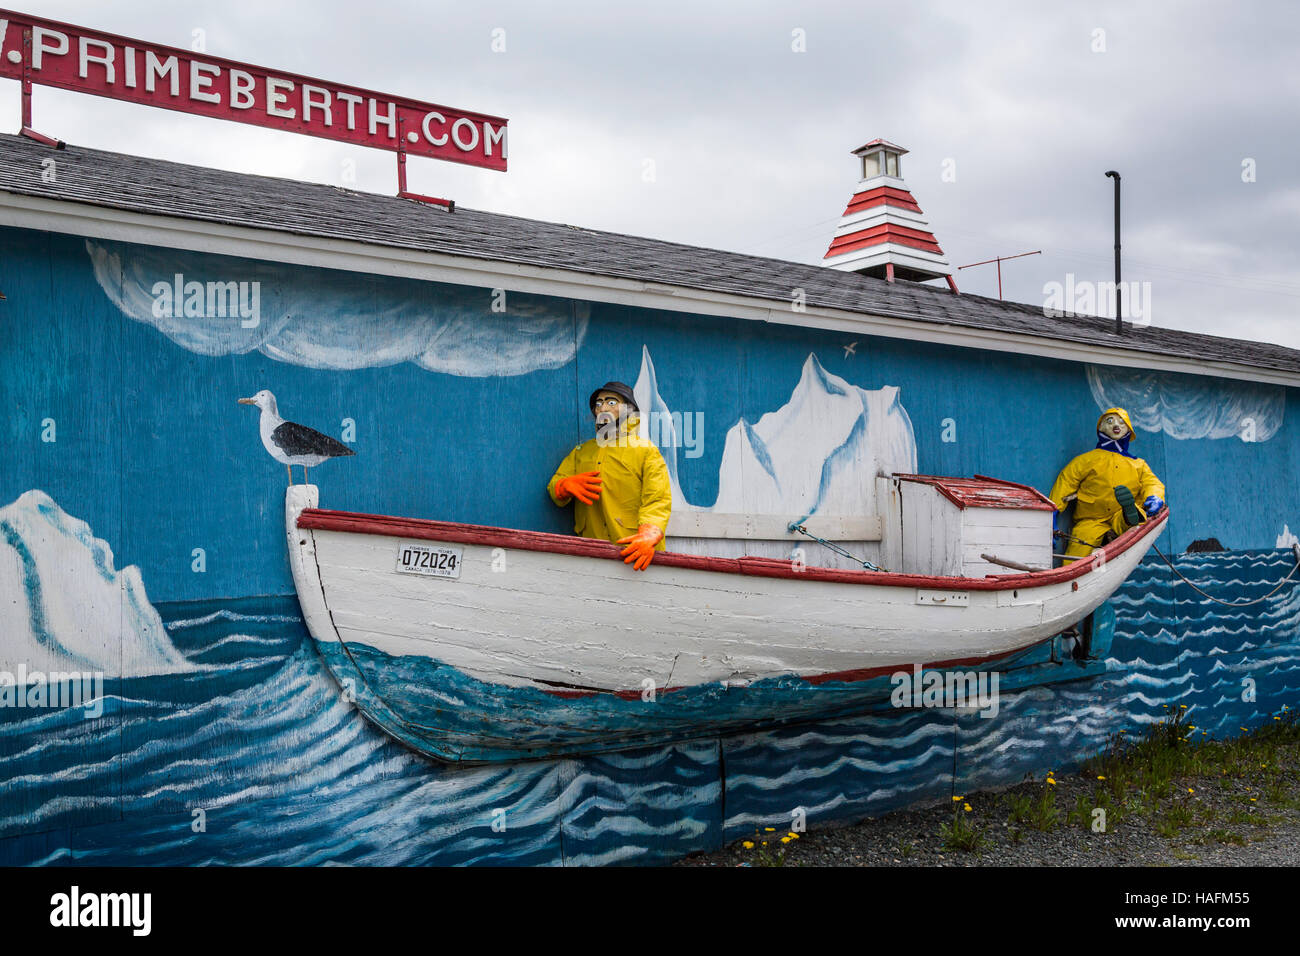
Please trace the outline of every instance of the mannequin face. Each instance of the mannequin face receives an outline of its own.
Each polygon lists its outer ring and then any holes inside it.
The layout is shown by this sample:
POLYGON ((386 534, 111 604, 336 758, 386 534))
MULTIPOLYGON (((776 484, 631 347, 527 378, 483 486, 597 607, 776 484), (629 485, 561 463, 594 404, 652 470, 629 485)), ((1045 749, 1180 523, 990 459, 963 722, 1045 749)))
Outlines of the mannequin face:
POLYGON ((596 397, 594 405, 595 423, 598 430, 623 419, 627 412, 627 406, 623 399, 615 393, 607 391, 601 391, 596 397))
POLYGON ((1108 438, 1117 440, 1126 437, 1129 433, 1129 429, 1120 416, 1111 412, 1102 418, 1100 425, 1100 431, 1108 438))

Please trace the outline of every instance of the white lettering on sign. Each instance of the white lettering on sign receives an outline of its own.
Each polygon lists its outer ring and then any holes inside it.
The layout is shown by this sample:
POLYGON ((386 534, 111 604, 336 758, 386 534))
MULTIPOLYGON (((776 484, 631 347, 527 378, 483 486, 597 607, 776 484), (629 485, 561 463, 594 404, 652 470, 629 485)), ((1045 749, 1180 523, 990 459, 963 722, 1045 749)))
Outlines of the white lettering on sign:
POLYGON ((267 102, 266 111, 268 115, 291 119, 296 116, 296 109, 282 109, 280 105, 287 102, 287 93, 293 91, 294 83, 288 80, 273 78, 267 78, 266 84, 267 88, 267 102))
POLYGON ((146 51, 145 62, 145 90, 154 93, 156 80, 170 75, 170 95, 174 97, 179 96, 179 69, 177 57, 173 55, 161 62, 153 51, 146 51))
POLYGON ((242 70, 232 69, 230 73, 230 107, 237 109, 250 109, 254 104, 253 90, 255 86, 255 80, 252 75, 242 70))
POLYGON ((208 92, 214 78, 220 75, 220 67, 192 59, 190 73, 190 87, 189 96, 193 100, 216 103, 220 103, 220 95, 215 92, 208 92))
POLYGON ((83 79, 88 78, 88 72, 89 64, 93 62, 101 65, 105 68, 106 82, 110 84, 115 83, 115 76, 114 59, 115 51, 111 44, 103 41, 82 36, 79 40, 79 76, 83 79), (92 54, 89 48, 91 44, 96 45, 101 51, 98 56, 92 54))
POLYGON ((67 35, 35 25, 32 30, 32 67, 36 70, 42 69, 44 64, 44 55, 48 53, 55 55, 64 55, 68 52, 69 42, 67 35), (47 45, 47 38, 52 38, 56 41, 54 45, 47 45))
POLYGON ((379 116, 376 109, 377 102, 373 97, 369 99, 369 133, 374 136, 377 132, 377 123, 383 123, 388 129, 389 138, 396 138, 396 108, 394 103, 389 103, 384 117, 379 116))
POLYGON ((500 143, 502 158, 507 158, 507 151, 506 128, 502 127, 498 129, 485 122, 484 127, 484 142, 485 154, 489 156, 493 155, 493 143, 500 143))
POLYGON ((337 92, 337 98, 347 102, 347 128, 350 132, 356 129, 355 107, 362 101, 361 97, 357 95, 345 92, 337 92))
POLYGON ((331 93, 326 89, 303 83, 302 90, 302 115, 304 122, 310 122, 313 108, 320 110, 324 117, 324 125, 332 126, 331 93), (318 96, 318 100, 311 99, 314 93, 318 96))
POLYGON ((435 111, 431 111, 425 115, 422 121, 422 129, 425 137, 433 146, 441 146, 445 145, 448 139, 448 135, 444 132, 441 136, 436 137, 431 134, 429 124, 431 119, 435 119, 439 123, 445 125, 446 121, 445 117, 440 113, 435 111))
POLYGON ((201 47, 192 50, 156 45, 8 12, 0 22, 0 77, 19 81, 26 76, 39 85, 212 116, 385 149, 399 149, 408 140, 414 152, 504 170, 507 151, 507 121, 415 101, 273 71, 204 54, 201 47), (445 148, 454 144, 456 156, 445 148), (29 34, 30 44, 20 41, 29 34))
POLYGON ((290 121, 299 113, 294 109, 280 109, 279 104, 289 102, 289 95, 294 89, 294 82, 289 79, 277 79, 273 77, 266 77, 266 116, 280 116, 290 121))
POLYGON ((479 139, 479 133, 477 128, 471 120, 463 117, 458 119, 453 123, 451 133, 453 141, 462 150, 467 152, 473 150, 477 147, 479 139), (459 131, 468 129, 472 137, 468 143, 463 142, 459 131))

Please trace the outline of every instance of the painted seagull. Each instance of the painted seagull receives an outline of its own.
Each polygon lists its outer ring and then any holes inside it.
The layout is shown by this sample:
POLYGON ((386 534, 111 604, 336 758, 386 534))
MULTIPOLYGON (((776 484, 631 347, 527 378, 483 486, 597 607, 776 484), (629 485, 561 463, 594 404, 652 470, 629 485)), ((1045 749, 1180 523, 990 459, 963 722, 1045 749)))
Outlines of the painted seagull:
POLYGON ((250 398, 239 398, 238 403, 260 407, 260 433, 263 444, 269 454, 279 462, 286 464, 289 472, 289 484, 293 485, 291 465, 303 466, 305 484, 307 480, 307 468, 315 466, 330 458, 355 455, 354 451, 333 438, 300 424, 286 421, 279 416, 274 395, 268 390, 263 389, 250 398))

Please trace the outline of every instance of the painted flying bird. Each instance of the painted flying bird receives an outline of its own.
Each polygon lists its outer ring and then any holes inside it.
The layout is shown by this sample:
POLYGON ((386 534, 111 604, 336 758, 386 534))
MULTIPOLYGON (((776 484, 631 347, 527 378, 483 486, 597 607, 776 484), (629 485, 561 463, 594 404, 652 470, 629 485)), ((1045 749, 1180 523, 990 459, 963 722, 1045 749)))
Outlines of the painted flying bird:
POLYGON ((293 485, 291 465, 301 465, 304 471, 304 482, 307 483, 307 468, 315 466, 330 458, 355 455, 354 451, 333 438, 298 423, 286 421, 279 416, 274 394, 264 388, 250 398, 239 398, 238 403, 260 407, 260 435, 264 446, 271 456, 288 467, 289 483, 293 485))

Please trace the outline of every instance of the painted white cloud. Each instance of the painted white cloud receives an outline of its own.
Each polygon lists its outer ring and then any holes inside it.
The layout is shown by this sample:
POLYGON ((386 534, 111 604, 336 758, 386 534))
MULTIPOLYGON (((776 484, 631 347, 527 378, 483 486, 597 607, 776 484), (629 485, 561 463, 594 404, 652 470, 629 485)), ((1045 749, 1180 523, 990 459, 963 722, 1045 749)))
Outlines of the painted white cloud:
POLYGON ((182 348, 200 355, 217 356, 257 351, 280 362, 312 368, 350 370, 410 362, 430 371, 477 377, 524 374, 535 370, 561 367, 572 360, 588 327, 589 305, 507 292, 504 312, 491 312, 491 292, 480 288, 434 285, 414 280, 291 267, 272 263, 86 240, 96 279, 109 298, 130 318, 153 326, 182 348), (243 313, 185 316, 184 302, 157 309, 159 284, 174 289, 178 273, 184 282, 241 283, 243 313), (256 324, 248 317, 256 303, 256 324))
POLYGON ((1260 441, 1270 440, 1283 425, 1286 395, 1283 386, 1196 377, 1175 373, 1090 365, 1086 367, 1088 383, 1099 410, 1117 406, 1128 410, 1136 432, 1163 432, 1176 439, 1238 439, 1260 441))

